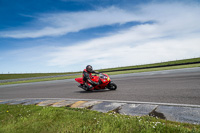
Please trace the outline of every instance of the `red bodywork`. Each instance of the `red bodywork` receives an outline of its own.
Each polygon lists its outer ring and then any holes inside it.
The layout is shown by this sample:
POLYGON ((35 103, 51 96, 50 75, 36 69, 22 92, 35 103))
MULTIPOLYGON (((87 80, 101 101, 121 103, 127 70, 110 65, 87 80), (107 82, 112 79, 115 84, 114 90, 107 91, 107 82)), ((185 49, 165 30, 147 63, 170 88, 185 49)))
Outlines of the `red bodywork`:
MULTIPOLYGON (((94 88, 94 90, 105 89, 105 88, 110 82, 111 81, 108 75, 106 74, 100 74, 100 76, 95 76, 97 75, 91 76, 91 80, 95 82, 99 82, 99 80, 101 80, 101 84, 99 85, 94 86, 93 90, 94 88)), ((83 79, 81 76, 80 78, 76 78, 75 81, 76 81, 82 85, 84 84, 83 79)))

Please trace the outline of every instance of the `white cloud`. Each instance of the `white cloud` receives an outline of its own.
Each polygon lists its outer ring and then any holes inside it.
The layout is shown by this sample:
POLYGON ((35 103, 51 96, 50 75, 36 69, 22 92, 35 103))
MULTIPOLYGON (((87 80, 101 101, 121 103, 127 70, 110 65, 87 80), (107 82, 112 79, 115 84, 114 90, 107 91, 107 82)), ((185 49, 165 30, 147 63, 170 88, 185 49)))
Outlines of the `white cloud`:
POLYGON ((151 39, 147 37, 139 38, 132 38, 136 31, 131 31, 131 30, 125 33, 99 39, 97 39, 83 43, 78 44, 74 46, 68 47, 62 47, 58 49, 50 55, 51 58, 48 63, 52 66, 61 66, 66 67, 72 65, 77 66, 75 65, 83 64, 82 68, 83 67, 88 64, 94 65, 96 69, 110 67, 125 66, 142 64, 159 62, 180 59, 198 57, 200 56, 200 38, 197 36, 192 37, 188 35, 188 38, 184 36, 174 38, 170 38, 151 39))
POLYGON ((116 7, 111 7, 109 8, 103 9, 99 9, 94 11, 74 12, 57 13, 51 14, 43 14, 39 16, 37 20, 34 21, 30 27, 36 26, 38 26, 33 29, 34 28, 25 27, 25 29, 23 30, 8 31, 0 32, 0 37, 22 38, 34 38, 46 36, 57 36, 66 34, 70 32, 77 32, 81 30, 100 26, 105 25, 109 25, 113 24, 118 23, 122 24, 133 20, 137 20, 136 16, 116 7))
POLYGON ((138 10, 125 10, 115 7, 111 7, 103 9, 103 8, 96 10, 92 11, 76 12, 71 12, 44 14, 39 15, 35 21, 30 23, 29 27, 21 27, 21 30, 17 30, 5 31, 0 32, 0 37, 23 38, 35 38, 47 36, 58 36, 66 34, 72 32, 77 32, 81 30, 96 27, 105 25, 109 25, 118 23, 123 24, 132 21, 141 21, 139 22, 153 21, 159 23, 158 27, 159 26, 165 26, 161 28, 167 33, 168 31, 170 35, 173 28, 173 33, 176 34, 181 30, 184 32, 188 32, 196 30, 194 29, 199 29, 199 24, 200 18, 199 16, 200 12, 199 8, 199 4, 188 5, 181 3, 165 3, 163 4, 152 4, 142 5, 138 7, 138 10))
MULTIPOLYGON (((200 11, 198 6, 191 4, 191 5, 180 3, 173 3, 169 4, 163 3, 165 4, 149 4, 140 6, 138 11, 125 11, 114 7, 92 11, 73 13, 48 14, 43 20, 40 16, 39 22, 51 24, 49 29, 42 28, 44 29, 33 32, 27 32, 26 34, 12 33, 7 34, 7 36, 16 38, 45 36, 50 35, 61 35, 69 32, 73 32, 92 27, 109 24, 118 23, 123 23, 134 20, 143 22, 146 21, 153 21, 156 23, 150 24, 143 24, 132 27, 127 30, 123 30, 108 36, 80 42, 71 46, 56 47, 45 50, 47 47, 36 50, 22 56, 27 58, 31 57, 35 52, 36 59, 40 60, 41 57, 45 63, 47 68, 49 67, 62 70, 75 71, 80 70, 88 64, 93 65, 95 69, 111 67, 134 65, 143 64, 187 58, 200 57, 200 16, 199 18, 200 11), (46 51, 41 54, 37 54, 39 51, 46 51)), ((57 43, 64 43, 60 42, 57 43)))
MULTIPOLYGON (((196 6, 192 5, 187 5, 175 3, 176 4, 154 4, 146 5, 141 7, 140 14, 140 20, 147 21, 153 20, 157 23, 151 24, 146 24, 140 25, 133 27, 126 31, 122 31, 110 36, 105 37, 96 39, 68 47, 63 47, 51 54, 52 59, 48 61, 50 65, 61 66, 67 66, 70 64, 77 65, 81 63, 85 65, 92 64, 99 68, 134 65, 150 63, 180 59, 198 57, 200 56, 200 24, 199 26, 200 20, 199 16, 200 12, 196 6)), ((134 16, 138 16, 137 12, 134 16)))

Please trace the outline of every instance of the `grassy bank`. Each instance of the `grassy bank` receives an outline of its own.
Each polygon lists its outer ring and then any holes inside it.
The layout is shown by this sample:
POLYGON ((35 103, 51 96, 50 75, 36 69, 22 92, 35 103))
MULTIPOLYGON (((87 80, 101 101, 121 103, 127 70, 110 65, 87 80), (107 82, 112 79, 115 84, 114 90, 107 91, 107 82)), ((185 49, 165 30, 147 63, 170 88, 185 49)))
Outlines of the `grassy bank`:
POLYGON ((76 75, 74 76, 70 76, 58 77, 50 78, 36 79, 29 80, 17 81, 10 82, 0 83, 0 85, 16 84, 26 83, 37 82, 47 81, 58 80, 69 79, 73 79, 83 76, 81 75, 76 75))
MULTIPOLYGON (((99 72, 108 71, 116 70, 129 69, 139 68, 150 67, 157 66, 172 65, 184 63, 187 63, 200 62, 200 58, 194 58, 192 59, 178 60, 174 61, 164 62, 160 63, 150 64, 134 66, 121 67, 113 68, 104 69, 98 70, 99 72)), ((59 75, 72 74, 81 73, 79 72, 67 72, 65 73, 36 73, 14 74, 0 74, 0 80, 12 79, 25 78, 37 77, 50 76, 59 75)), ((188 66, 190 66, 189 64, 188 66)))
MULTIPOLYGON (((165 70, 178 69, 185 68, 200 67, 200 63, 197 63, 195 64, 182 65, 174 66, 163 67, 153 68, 144 69, 132 70, 121 71, 111 72, 106 72, 107 74, 112 75, 120 74, 133 73, 143 72, 156 71, 165 70)), ((184 63, 189 63, 196 62, 200 61, 200 58, 193 58, 195 59, 180 60, 167 62, 151 64, 136 66, 121 67, 117 68, 104 69, 98 70, 99 72, 106 71, 120 70, 127 69, 142 68, 147 67, 160 66, 177 64, 184 63)), ((44 73, 26 74, 0 74, 0 80, 15 79, 26 78, 37 77, 50 76, 59 75, 72 74, 76 74, 81 72, 75 72, 73 73, 44 73)), ((46 77, 39 79, 33 79, 29 80, 17 81, 8 82, 0 83, 0 85, 14 84, 25 83, 34 82, 47 81, 54 80, 71 79, 81 77, 81 75, 75 75, 73 76, 66 76, 47 78, 46 77)))
POLYGON ((194 58, 190 59, 178 60, 165 62, 157 63, 150 64, 140 65, 133 66, 121 67, 114 68, 102 69, 98 71, 110 71, 117 70, 130 69, 141 68, 154 67, 159 66, 174 65, 188 63, 200 62, 200 58, 194 58))
MULTIPOLYGON (((107 74, 112 75, 120 74, 133 73, 145 72, 154 71, 169 70, 174 69, 189 68, 196 67, 200 67, 200 62, 199 64, 183 65, 177 66, 165 67, 157 68, 145 69, 135 70, 123 71, 111 72, 107 72, 107 74)), ((18 81, 10 82, 0 83, 0 85, 16 84, 24 83, 39 82, 44 81, 59 80, 68 79, 72 79, 83 76, 81 75, 76 75, 74 76, 70 76, 58 77, 50 78, 38 79, 26 80, 22 81, 18 81)))
POLYGON ((133 70, 123 71, 111 72, 107 72, 107 74, 112 75, 120 74, 135 73, 143 72, 158 71, 165 70, 180 69, 187 68, 200 67, 200 62, 199 64, 195 64, 185 65, 175 66, 165 67, 153 68, 147 69, 133 70))
POLYGON ((28 132, 33 133, 46 132, 50 133, 59 132, 72 132, 79 133, 77 132, 88 133, 98 133, 100 132, 105 133, 124 132, 122 133, 137 132, 137 133, 144 132, 152 132, 183 133, 200 133, 200 125, 185 124, 181 123, 168 121, 155 118, 147 116, 141 117, 136 117, 120 115, 113 112, 107 113, 102 113, 94 111, 83 109, 75 109, 64 107, 60 108, 50 107, 43 107, 32 105, 25 106, 21 105, 0 105, 0 132, 5 133, 9 133, 13 132, 18 133, 26 133, 28 132))
POLYGON ((49 76, 62 75, 71 74, 75 74, 79 72, 67 72, 65 73, 32 73, 18 74, 0 74, 0 80, 13 79, 24 78, 39 77, 49 76))

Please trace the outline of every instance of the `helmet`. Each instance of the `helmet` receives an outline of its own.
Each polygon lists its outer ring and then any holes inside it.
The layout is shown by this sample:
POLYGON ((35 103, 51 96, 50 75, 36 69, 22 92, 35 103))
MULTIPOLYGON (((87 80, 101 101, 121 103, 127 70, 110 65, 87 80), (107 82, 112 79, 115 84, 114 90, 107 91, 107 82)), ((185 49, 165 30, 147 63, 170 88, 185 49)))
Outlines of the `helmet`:
POLYGON ((86 69, 88 72, 92 72, 93 70, 92 66, 91 65, 87 65, 86 68, 86 69))

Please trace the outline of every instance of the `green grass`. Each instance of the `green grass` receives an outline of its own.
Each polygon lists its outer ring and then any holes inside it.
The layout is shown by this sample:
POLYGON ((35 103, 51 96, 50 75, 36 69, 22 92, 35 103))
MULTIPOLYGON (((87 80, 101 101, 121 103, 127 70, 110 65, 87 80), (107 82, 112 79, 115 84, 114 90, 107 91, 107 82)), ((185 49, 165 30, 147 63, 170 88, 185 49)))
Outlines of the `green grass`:
MULTIPOLYGON (((200 62, 200 58, 193 58, 191 59, 179 60, 166 62, 158 63, 150 64, 142 65, 132 66, 122 67, 112 68, 97 70, 100 72, 107 71, 118 70, 125 69, 138 68, 149 67, 156 66, 171 65, 183 63, 189 63, 196 62, 200 62)), ((65 73, 37 73, 21 74, 0 74, 0 80, 12 79, 25 78, 37 77, 50 76, 59 75, 70 74, 81 73, 79 72, 67 72, 65 73)))
POLYGON ((29 73, 25 74, 27 73, 23 74, 0 74, 0 80, 12 79, 25 78, 37 77, 50 76, 61 75, 70 74, 81 73, 79 72, 67 72, 65 73, 29 73))
POLYGON ((118 70, 125 69, 130 69, 139 68, 150 67, 159 66, 170 65, 174 65, 183 63, 187 63, 200 62, 200 58, 194 58, 190 59, 179 60, 164 62, 151 64, 139 65, 133 66, 119 67, 114 68, 102 69, 98 71, 103 71, 101 72, 106 71, 118 70))
MULTIPOLYGON (((175 66, 167 67, 155 68, 145 69, 135 70, 123 71, 111 72, 107 72, 107 74, 112 75, 122 74, 133 73, 145 72, 154 71, 166 70, 177 69, 185 68, 200 67, 200 63, 198 64, 185 65, 175 66)), ((74 76, 70 76, 58 77, 52 78, 36 79, 30 80, 18 81, 10 82, 0 83, 0 85, 16 84, 25 83, 37 82, 46 81, 58 80, 69 79, 73 79, 83 76, 81 75, 76 75, 74 76)))
POLYGON ((73 79, 83 76, 81 75, 74 75, 76 76, 71 76, 57 77, 51 78, 37 79, 28 80, 20 81, 9 82, 1 83, 0 84, 1 85, 16 84, 25 83, 38 82, 47 81, 58 80, 69 79, 73 79))
POLYGON ((106 113, 102 113, 85 109, 75 109, 64 107, 57 108, 53 107, 43 107, 32 105, 25 106, 21 105, 0 105, 0 133, 42 133, 53 133, 57 132, 64 133, 96 133, 128 133, 132 132, 139 133, 150 133, 154 132, 161 133, 163 132, 168 133, 200 133, 200 125, 195 125, 183 123, 167 121, 152 117, 147 116, 141 117, 137 117, 121 115, 114 112, 106 113))
POLYGON ((107 72, 107 74, 112 75, 120 74, 135 73, 143 72, 156 71, 167 70, 178 69, 187 68, 200 67, 200 62, 199 64, 195 64, 185 65, 175 66, 165 67, 155 68, 145 69, 135 70, 121 71, 111 72, 107 72))

